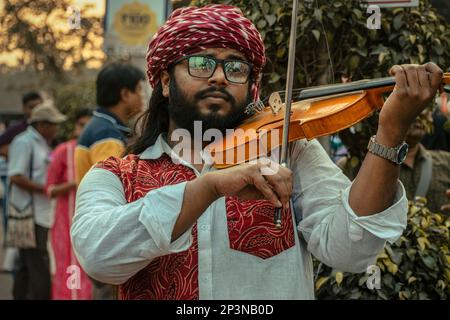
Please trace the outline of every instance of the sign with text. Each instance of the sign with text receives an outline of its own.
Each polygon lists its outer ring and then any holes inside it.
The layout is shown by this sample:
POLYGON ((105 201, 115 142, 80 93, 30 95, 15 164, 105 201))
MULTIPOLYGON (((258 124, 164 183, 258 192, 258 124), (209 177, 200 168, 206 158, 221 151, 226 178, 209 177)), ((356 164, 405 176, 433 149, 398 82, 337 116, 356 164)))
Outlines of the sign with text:
POLYGON ((105 38, 104 47, 106 54, 122 56, 124 55, 137 56, 145 56, 148 44, 150 40, 164 22, 166 18, 168 1, 164 0, 108 0, 106 4, 105 29, 105 38))
POLYGON ((369 5, 376 5, 381 8, 390 8, 411 7, 415 7, 419 5, 419 0, 369 0, 367 1, 369 5))

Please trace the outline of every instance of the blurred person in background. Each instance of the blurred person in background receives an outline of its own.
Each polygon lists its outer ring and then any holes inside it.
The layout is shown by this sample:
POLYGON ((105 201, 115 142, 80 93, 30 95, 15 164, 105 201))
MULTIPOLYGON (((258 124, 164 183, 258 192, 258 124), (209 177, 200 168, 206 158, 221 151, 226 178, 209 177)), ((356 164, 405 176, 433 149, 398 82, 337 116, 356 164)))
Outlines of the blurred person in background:
MULTIPOLYGON (((4 190, 8 190, 7 171, 7 162, 9 145, 16 136, 26 130, 28 126, 28 120, 31 114, 32 109, 37 105, 43 102, 42 96, 38 92, 32 91, 22 95, 22 104, 23 118, 18 122, 11 125, 5 130, 1 132, 0 139, 0 171, 2 186, 4 190)), ((7 210, 8 192, 4 192, 4 196, 2 198, 3 218, 4 230, 6 234, 7 222, 7 210)), ((5 261, 13 261, 17 251, 11 248, 7 248, 5 255, 5 261)), ((3 269, 7 271, 12 271, 13 267, 13 264, 8 262, 4 264, 3 269)))
POLYGON ((432 132, 427 132, 420 143, 427 149, 434 150, 442 150, 450 152, 450 116, 447 112, 449 107, 450 102, 448 98, 449 95, 444 92, 440 95, 436 96, 435 102, 437 107, 434 110, 432 114, 433 122, 433 128, 432 132))
MULTIPOLYGON (((430 210, 434 212, 441 212, 447 215, 450 215, 450 153, 443 150, 430 150, 424 146, 421 142, 426 134, 432 126, 434 113, 432 108, 427 108, 421 113, 411 125, 407 132, 405 141, 409 144, 409 149, 404 163, 400 165, 400 174, 399 179, 404 185, 408 200, 414 200, 416 196, 427 199, 427 205, 430 210)), ((346 176, 352 181, 358 172, 361 164, 356 165, 352 165, 351 160, 351 156, 356 156, 362 159, 367 152, 366 148, 370 135, 365 137, 364 132, 359 132, 352 135, 349 131, 346 134, 341 136, 345 144, 350 147, 350 152, 349 156, 339 160, 337 164, 343 171, 346 176)), ((373 123, 370 123, 370 130, 375 130, 373 123)))
POLYGON ((49 161, 49 155, 51 150, 49 146, 58 132, 59 124, 65 121, 66 117, 55 108, 49 100, 36 106, 32 111, 28 121, 30 125, 24 132, 15 137, 11 143, 9 151, 8 174, 11 183, 10 196, 9 202, 17 208, 21 209, 31 204, 35 223, 36 248, 27 249, 19 249, 19 256, 17 270, 14 278, 13 295, 15 300, 32 299, 50 299, 50 277, 49 256, 47 248, 48 229, 53 225, 53 214, 50 201, 44 192, 49 161))
POLYGON ((52 299, 57 300, 89 300, 92 296, 92 286, 91 282, 80 266, 73 252, 70 237, 70 227, 75 207, 75 201, 76 189, 74 156, 77 140, 85 126, 91 118, 92 114, 92 110, 88 109, 79 109, 75 116, 75 126, 72 139, 57 146, 52 155, 52 159, 48 170, 46 187, 45 188, 47 195, 52 198, 56 198, 56 204, 54 213, 55 219, 50 235, 56 266, 55 274, 52 280, 52 299), (68 281, 72 273, 75 277, 73 283, 68 281))
POLYGON ((0 154, 6 158, 8 157, 8 149, 9 145, 16 136, 26 130, 28 126, 28 120, 34 107, 43 102, 41 95, 37 92, 33 91, 27 93, 23 95, 22 99, 23 119, 19 121, 19 122, 9 126, 6 130, 0 137, 0 154))
POLYGON ((427 126, 433 123, 434 117, 434 113, 431 108, 425 110, 411 125, 406 136, 406 141, 409 145, 409 150, 405 162, 401 165, 400 176, 400 180, 404 185, 408 199, 413 199, 417 196, 424 197, 428 200, 427 205, 432 212, 441 212, 450 216, 450 201, 449 197, 450 187, 450 152, 443 150, 430 150, 421 143, 427 132, 427 126))
MULTIPOLYGON (((104 67, 99 73, 96 82, 96 95, 98 108, 94 112, 92 118, 79 138, 75 153, 75 165, 76 181, 78 185, 83 177, 93 165, 112 156, 119 157, 123 156, 127 143, 128 135, 132 132, 128 125, 129 121, 143 110, 143 90, 145 75, 141 70, 131 65, 118 63, 114 63, 104 67)), ((93 279, 93 299, 100 300, 113 299, 113 287, 110 285, 105 285, 93 279)))

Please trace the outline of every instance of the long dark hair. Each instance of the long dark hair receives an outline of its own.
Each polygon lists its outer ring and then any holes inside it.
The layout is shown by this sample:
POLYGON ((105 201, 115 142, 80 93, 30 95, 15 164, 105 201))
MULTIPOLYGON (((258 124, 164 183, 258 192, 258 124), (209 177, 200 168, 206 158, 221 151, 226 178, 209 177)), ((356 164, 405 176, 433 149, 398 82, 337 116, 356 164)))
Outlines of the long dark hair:
POLYGON ((148 109, 140 116, 134 127, 134 134, 131 143, 127 149, 125 154, 139 154, 146 150, 150 146, 154 144, 161 133, 169 131, 168 98, 163 97, 161 81, 155 86, 150 99, 148 109))

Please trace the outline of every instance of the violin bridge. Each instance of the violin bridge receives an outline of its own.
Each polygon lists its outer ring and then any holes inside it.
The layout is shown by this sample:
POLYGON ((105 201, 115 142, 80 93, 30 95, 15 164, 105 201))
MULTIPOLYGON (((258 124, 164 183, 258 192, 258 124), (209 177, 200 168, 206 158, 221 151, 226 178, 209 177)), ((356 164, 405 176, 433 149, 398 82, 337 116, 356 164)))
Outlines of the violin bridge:
POLYGON ((269 105, 273 113, 273 114, 277 114, 281 109, 283 105, 283 103, 280 95, 278 92, 274 92, 270 95, 269 100, 269 105))

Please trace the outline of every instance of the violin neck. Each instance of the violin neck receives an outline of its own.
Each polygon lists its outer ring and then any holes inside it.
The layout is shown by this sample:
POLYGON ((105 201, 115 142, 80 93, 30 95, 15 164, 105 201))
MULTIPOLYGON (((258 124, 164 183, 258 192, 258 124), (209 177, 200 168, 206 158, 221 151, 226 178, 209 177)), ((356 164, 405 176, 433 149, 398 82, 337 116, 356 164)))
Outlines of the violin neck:
MULTIPOLYGON (((395 77, 384 77, 386 78, 381 78, 369 80, 363 80, 342 84, 326 85, 303 90, 297 95, 296 100, 304 100, 312 98, 316 98, 326 96, 337 94, 348 93, 357 91, 368 90, 376 90, 378 94, 387 93, 392 91, 395 85, 395 77)), ((444 73, 443 78, 443 84, 450 85, 450 73, 444 73)), ((448 86, 443 88, 445 91, 450 92, 450 88, 448 86)))
POLYGON ((392 91, 394 87, 395 83, 395 77, 385 77, 387 78, 382 78, 370 80, 363 80, 342 84, 328 85, 316 87, 317 88, 306 89, 300 92, 300 93, 297 97, 298 100, 303 100, 312 98, 316 98, 326 96, 337 94, 348 93, 357 91, 379 89, 378 91, 381 93, 392 91))

